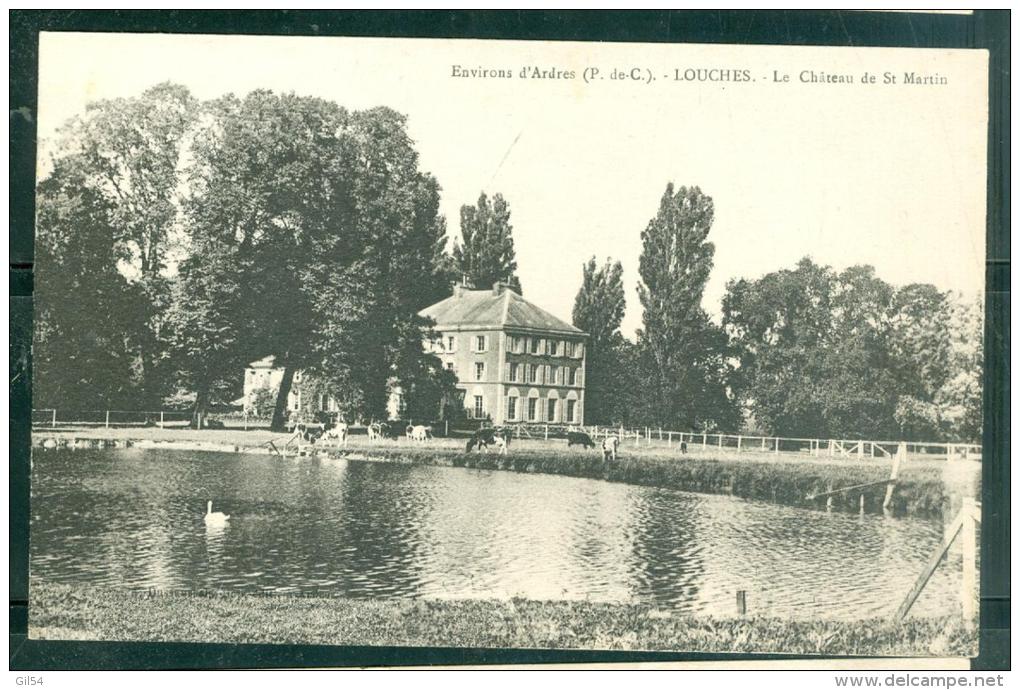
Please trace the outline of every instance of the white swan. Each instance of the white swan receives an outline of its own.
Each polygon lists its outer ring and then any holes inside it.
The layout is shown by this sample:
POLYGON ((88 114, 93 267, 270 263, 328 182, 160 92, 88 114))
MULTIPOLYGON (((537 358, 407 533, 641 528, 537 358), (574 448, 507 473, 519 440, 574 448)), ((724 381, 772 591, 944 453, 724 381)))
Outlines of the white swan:
POLYGON ((212 501, 210 500, 207 504, 207 512, 204 517, 206 525, 211 525, 220 526, 224 525, 230 516, 220 512, 212 512, 212 501))

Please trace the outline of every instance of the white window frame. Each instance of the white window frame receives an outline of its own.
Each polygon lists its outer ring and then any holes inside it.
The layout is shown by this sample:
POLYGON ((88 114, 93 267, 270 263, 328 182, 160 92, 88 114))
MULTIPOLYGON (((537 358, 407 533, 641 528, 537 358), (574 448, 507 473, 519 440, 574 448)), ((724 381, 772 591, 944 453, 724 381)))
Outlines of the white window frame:
POLYGON ((545 414, 546 421, 551 423, 556 422, 557 406, 558 398, 547 398, 545 414))
POLYGON ((508 396, 507 401, 507 421, 516 421, 516 417, 518 396, 508 396))
POLYGON ((451 353, 456 352, 457 339, 456 336, 447 336, 446 340, 447 346, 447 352, 451 353))
POLYGON ((538 420, 540 415, 538 409, 539 405, 538 404, 539 398, 535 397, 529 397, 527 407, 527 420, 533 422, 538 420))
POLYGON ((551 356, 558 356, 557 353, 559 350, 559 341, 550 338, 547 342, 548 354, 551 356))
POLYGON ((487 352, 488 348, 488 340, 487 336, 483 334, 484 335, 476 335, 474 338, 475 348, 474 352, 479 353, 487 352), (479 348, 479 341, 482 344, 479 348))
POLYGON ((474 371, 475 381, 480 382, 485 381, 485 362, 474 362, 474 371))
POLYGON ((508 381, 517 383, 517 376, 520 370, 520 364, 516 362, 510 362, 508 366, 508 381))
POLYGON ((573 399, 567 399, 566 402, 565 412, 567 419, 565 420, 569 423, 575 423, 576 421, 577 401, 573 399))
POLYGON ((547 366, 548 378, 547 384, 548 383, 551 385, 557 385, 558 374, 559 372, 559 367, 552 365, 547 366))
POLYGON ((475 419, 481 419, 485 417, 484 404, 484 397, 480 395, 474 395, 474 397, 472 412, 475 419))

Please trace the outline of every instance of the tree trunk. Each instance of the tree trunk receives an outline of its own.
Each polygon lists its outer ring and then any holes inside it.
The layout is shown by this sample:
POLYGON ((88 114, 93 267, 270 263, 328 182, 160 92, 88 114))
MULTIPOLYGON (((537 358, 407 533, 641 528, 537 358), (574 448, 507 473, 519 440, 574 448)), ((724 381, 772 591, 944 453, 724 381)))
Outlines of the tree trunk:
POLYGON ((290 366, 285 366, 274 409, 270 430, 278 432, 287 430, 285 426, 286 422, 287 404, 292 385, 294 374, 294 369, 290 366))
POLYGON ((210 395, 210 386, 207 379, 206 377, 196 393, 196 398, 192 413, 191 427, 197 429, 203 428, 207 414, 210 395))

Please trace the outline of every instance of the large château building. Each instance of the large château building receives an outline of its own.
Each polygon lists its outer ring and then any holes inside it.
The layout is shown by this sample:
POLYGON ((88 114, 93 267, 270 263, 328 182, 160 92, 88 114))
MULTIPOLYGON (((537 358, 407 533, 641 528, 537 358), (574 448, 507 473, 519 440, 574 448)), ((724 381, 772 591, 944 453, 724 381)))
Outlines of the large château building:
POLYGON ((504 283, 496 283, 489 289, 471 289, 464 286, 455 286, 453 295, 421 311, 421 315, 433 319, 437 336, 428 347, 447 368, 455 372, 467 416, 478 419, 490 419, 496 425, 521 422, 584 424, 584 378, 587 334, 529 302, 504 283))
MULTIPOLYGON (((529 302, 505 283, 497 283, 490 288, 476 290, 457 284, 451 296, 421 311, 420 315, 433 319, 436 337, 427 344, 427 350, 439 358, 445 367, 455 373, 460 404, 468 418, 488 420, 497 425, 525 422, 543 423, 584 424, 584 380, 587 334, 529 302)), ((246 410, 264 415, 267 411, 255 409, 259 389, 278 390, 284 369, 276 367, 272 356, 250 363, 245 373, 243 402, 246 410)), ((294 413, 332 412, 339 410, 336 400, 296 372, 288 400, 288 410, 294 413)), ((398 381, 391 381, 388 412, 391 418, 402 417, 402 397, 398 381)))

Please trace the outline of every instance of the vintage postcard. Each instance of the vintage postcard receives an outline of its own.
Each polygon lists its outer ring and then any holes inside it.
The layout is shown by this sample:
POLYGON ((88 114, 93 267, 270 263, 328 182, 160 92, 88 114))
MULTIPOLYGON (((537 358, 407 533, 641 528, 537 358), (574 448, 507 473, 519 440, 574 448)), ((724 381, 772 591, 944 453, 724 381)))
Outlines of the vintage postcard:
POLYGON ((36 639, 772 653, 833 656, 964 657, 976 654, 980 506, 988 57, 985 51, 367 38, 43 33, 40 38, 29 636, 36 639))

